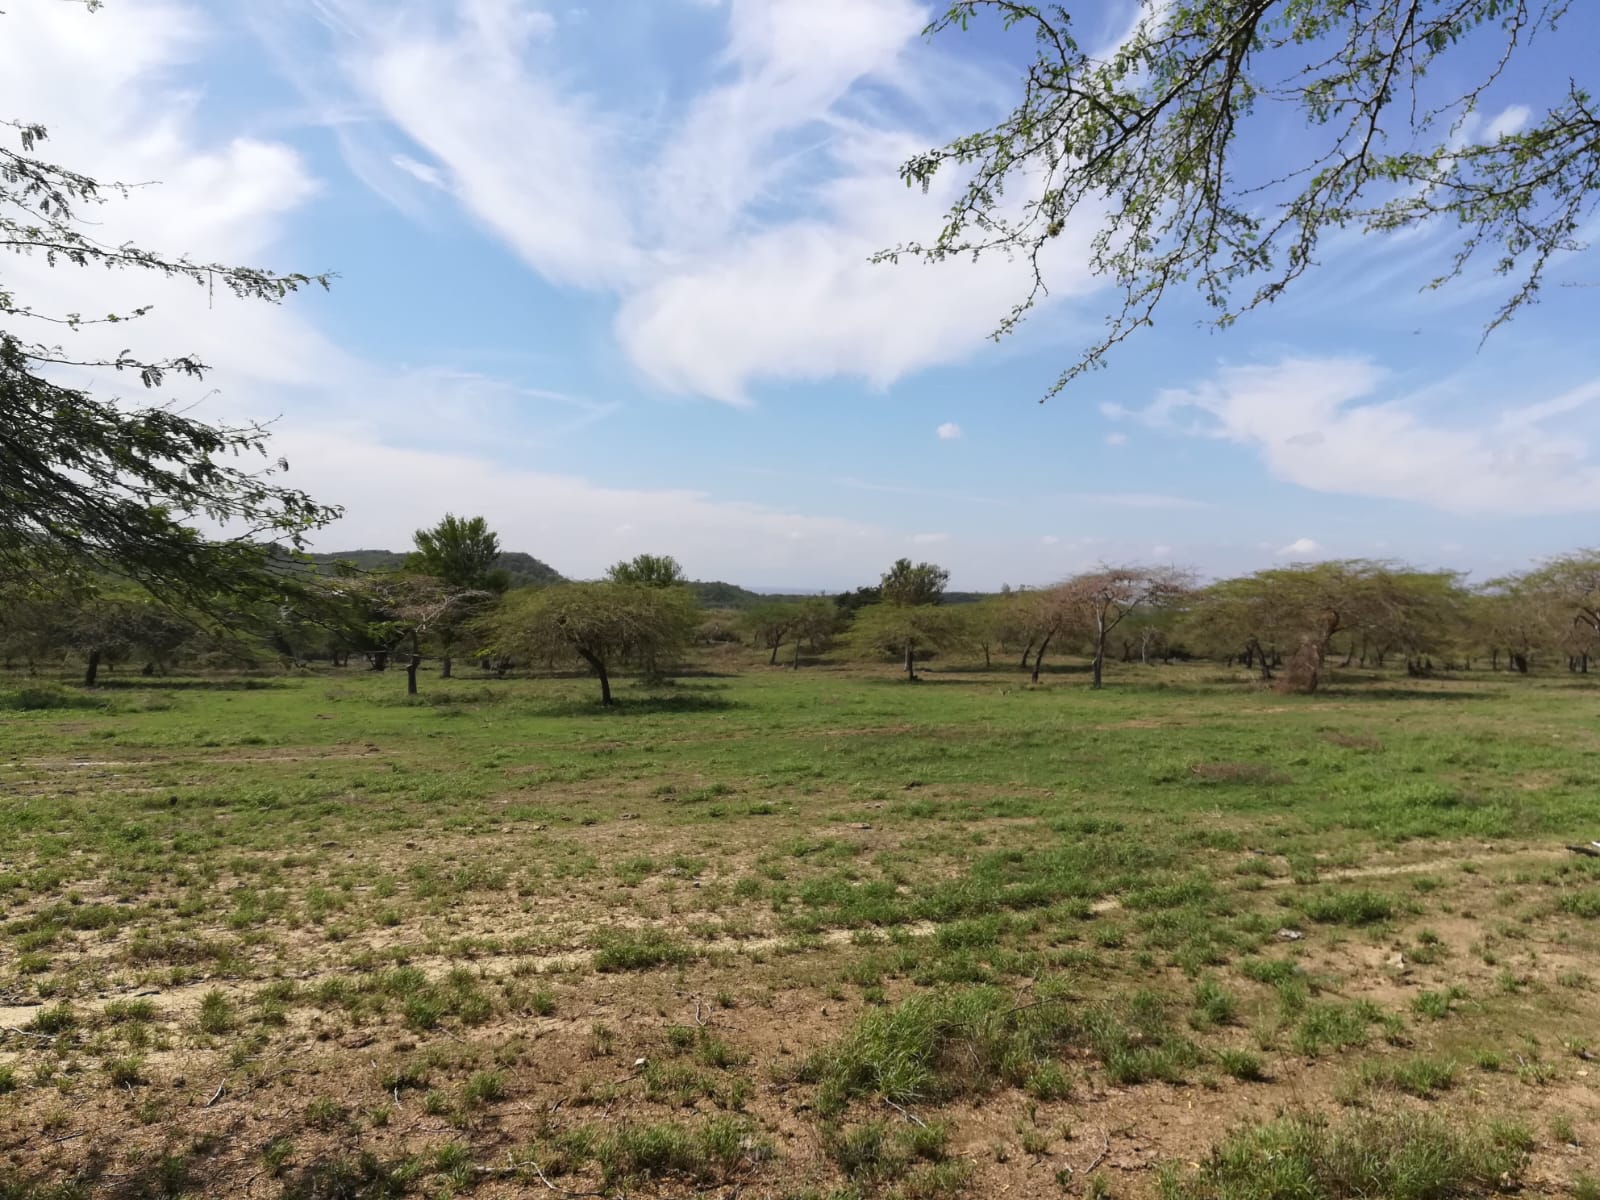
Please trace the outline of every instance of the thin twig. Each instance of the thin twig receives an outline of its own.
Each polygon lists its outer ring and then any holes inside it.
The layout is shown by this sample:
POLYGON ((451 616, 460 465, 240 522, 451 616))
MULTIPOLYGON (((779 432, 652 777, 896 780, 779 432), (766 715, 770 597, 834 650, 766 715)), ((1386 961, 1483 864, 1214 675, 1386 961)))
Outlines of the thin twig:
POLYGON ((13 1033, 19 1036, 33 1038, 47 1043, 54 1040, 54 1035, 33 1032, 16 1027, 10 1026, 0 1027, 5 1032, 13 1033))
POLYGON ((208 1100, 203 1107, 209 1108, 217 1102, 222 1097, 225 1087, 225 1083, 219 1083, 218 1087, 208 1100))
POLYGON ((927 1128, 926 1122, 910 1111, 888 1097, 882 1097, 884 1103, 898 1112, 911 1123, 923 1128, 927 1128))
POLYGON ((1082 1172, 1085 1176, 1091 1173, 1104 1161, 1109 1152, 1109 1135, 1106 1130, 1102 1129, 1103 1146, 1100 1152, 1082 1172))
POLYGON ((498 1175, 513 1174, 524 1169, 530 1169, 548 1190, 567 1197, 594 1198, 604 1198, 609 1194, 603 1191, 579 1191, 567 1189, 554 1184, 546 1177, 538 1163, 532 1159, 521 1162, 509 1162, 505 1167, 495 1167, 481 1166, 474 1168, 476 1173, 486 1175, 498 1175))

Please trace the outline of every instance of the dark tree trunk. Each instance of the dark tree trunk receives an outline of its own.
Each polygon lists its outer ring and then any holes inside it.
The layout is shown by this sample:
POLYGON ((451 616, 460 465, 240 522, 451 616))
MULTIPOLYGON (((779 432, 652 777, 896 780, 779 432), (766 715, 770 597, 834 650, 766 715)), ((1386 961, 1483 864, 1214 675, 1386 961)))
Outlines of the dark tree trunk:
POLYGON ((371 670, 381 672, 387 669, 389 656, 387 651, 379 651, 371 654, 371 670))
POLYGON ((1525 675, 1529 673, 1529 661, 1526 654, 1510 652, 1510 661, 1511 665, 1517 673, 1525 675))
POLYGON ((407 682, 407 695, 416 695, 418 691, 416 678, 421 659, 420 655, 412 654, 409 658, 406 668, 407 682))
POLYGON ((1580 656, 1580 673, 1587 674, 1589 670, 1589 654, 1586 652, 1580 656))
POLYGON ((445 679, 452 678, 452 658, 449 656, 444 656, 441 660, 440 678, 445 679))
MULTIPOLYGON (((1020 669, 1027 670, 1029 667, 1029 662, 1033 649, 1033 642, 1030 640, 1025 647, 1021 657, 1020 669)), ((1036 681, 1037 674, 1034 676, 1036 681)))
POLYGON ((905 646, 905 668, 908 681, 915 682, 917 678, 915 671, 915 644, 908 640, 905 646))
POLYGON ((1259 678, 1263 681, 1271 681, 1273 678, 1271 660, 1269 655, 1263 650, 1257 649, 1259 660, 1259 678))
POLYGON ((604 661, 597 656, 580 649, 579 654, 588 663, 598 676, 601 688, 601 702, 603 706, 610 706, 614 704, 608 674, 604 661))
POLYGON ((101 660, 101 651, 97 649, 89 651, 84 679, 84 686, 90 688, 96 686, 98 673, 101 660))
POLYGON ((1103 678, 1103 671, 1107 633, 1104 624, 1104 616, 1097 616, 1097 635, 1095 653, 1093 661, 1093 675, 1091 687, 1096 690, 1102 688, 1103 678))
POLYGON ((769 659, 769 665, 776 666, 778 652, 781 643, 774 642, 771 648, 771 653, 769 659))
POLYGON ((1499 671, 1499 648, 1492 648, 1491 657, 1491 670, 1495 672, 1499 671))
POLYGON ((1252 668, 1255 664, 1256 648, 1252 645, 1248 645, 1245 650, 1241 660, 1242 665, 1247 669, 1252 668))
POLYGON ((1123 639, 1123 647, 1122 662, 1127 663, 1132 662, 1132 645, 1131 641, 1127 639, 1123 639))
POLYGON ((793 652, 791 665, 791 669, 798 670, 800 665, 801 642, 797 636, 793 644, 793 652))
POLYGON ((992 668, 991 655, 991 650, 989 645, 986 643, 982 646, 985 660, 985 670, 992 668))
POLYGON ((1034 656, 1031 680, 1035 684, 1039 682, 1043 659, 1051 639, 1052 635, 1047 635, 1034 656))

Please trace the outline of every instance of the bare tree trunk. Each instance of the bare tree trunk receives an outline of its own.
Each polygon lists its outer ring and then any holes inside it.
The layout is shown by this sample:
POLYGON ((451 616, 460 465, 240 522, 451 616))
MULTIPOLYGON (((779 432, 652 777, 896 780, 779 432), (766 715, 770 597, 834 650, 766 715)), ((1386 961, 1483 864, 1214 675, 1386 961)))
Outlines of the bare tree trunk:
POLYGON ((771 648, 771 653, 769 659, 769 665, 776 666, 778 651, 782 643, 778 642, 774 642, 771 648))
POLYGON ((991 669, 992 665, 991 658, 991 648, 986 641, 982 647, 985 660, 985 670, 991 669))
POLYGON ((452 678, 452 658, 447 655, 442 657, 441 664, 440 678, 445 679, 452 678))
POLYGON ((376 651, 371 656, 371 670, 381 672, 387 669, 389 656, 387 651, 376 651))
POLYGON ((416 695, 418 691, 416 677, 421 660, 421 656, 413 653, 409 658, 406 669, 407 679, 407 695, 416 695))
POLYGON ((1510 655, 1510 663, 1517 673, 1524 675, 1529 674, 1529 660, 1527 654, 1519 653, 1513 651, 1510 655))
POLYGON ((1027 670, 1029 666, 1029 660, 1033 650, 1033 642, 1031 639, 1025 647, 1021 657, 1020 669, 1027 670))
POLYGON ((1044 656, 1053 634, 1045 637, 1034 656, 1031 682, 1035 684, 1039 682, 1044 656))
POLYGON ((800 640, 797 636, 793 645, 793 652, 791 665, 791 669, 798 670, 800 665, 800 659, 801 645, 800 640))
POLYGON ((96 686, 98 673, 101 660, 101 650, 93 649, 88 654, 83 686, 91 688, 96 686))
POLYGON ((605 663, 597 656, 580 649, 579 654, 588 663, 598 676, 601 688, 601 702, 603 706, 610 706, 614 704, 608 674, 605 663))
POLYGON ((908 681, 915 682, 917 678, 915 672, 914 649, 914 645, 909 639, 905 646, 905 668, 908 681))
POLYGON ((1105 646, 1107 635, 1103 613, 1096 613, 1096 646, 1093 667, 1092 689, 1098 690, 1102 687, 1105 646))

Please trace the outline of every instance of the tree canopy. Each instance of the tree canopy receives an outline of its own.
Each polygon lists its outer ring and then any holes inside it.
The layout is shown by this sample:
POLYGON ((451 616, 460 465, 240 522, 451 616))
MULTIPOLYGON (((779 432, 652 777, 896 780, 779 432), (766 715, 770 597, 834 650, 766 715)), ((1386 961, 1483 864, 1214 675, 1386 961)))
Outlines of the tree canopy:
POLYGON ((682 567, 673 556, 642 553, 632 559, 614 564, 607 572, 607 579, 612 583, 661 588, 676 587, 685 583, 686 578, 682 567))
POLYGON ((482 515, 464 519, 448 513, 435 527, 414 531, 415 552, 408 556, 407 566, 416 572, 434 577, 451 587, 504 592, 509 584, 509 575, 498 567, 500 548, 498 535, 491 531, 482 515))
POLYGON ((1344 228, 1383 233, 1430 225, 1455 226, 1454 257, 1425 285, 1443 285, 1483 253, 1509 282, 1485 333, 1536 299, 1556 256, 1578 247, 1581 230, 1600 200, 1600 115, 1584 80, 1595 68, 1590 48, 1561 42, 1558 27, 1574 0, 1140 0, 1132 28, 1108 47, 1081 43, 1068 5, 991 0, 959 0, 932 22, 930 34, 964 28, 988 15, 1033 38, 1034 50, 1014 109, 997 123, 906 161, 903 180, 925 189, 943 172, 959 173, 963 184, 937 237, 884 250, 878 259, 971 257, 993 252, 1019 256, 1033 265, 1033 284, 1001 322, 996 336, 1012 330, 1048 290, 1046 251, 1071 221, 1093 229, 1087 265, 1121 292, 1104 330, 1057 378, 1052 396, 1145 325, 1181 286, 1193 285, 1221 327, 1279 296, 1313 265, 1328 235, 1344 228), (1538 36, 1559 93, 1519 127, 1490 124, 1479 115, 1511 62, 1538 36), (1285 113, 1305 130, 1298 151, 1246 157, 1273 114, 1285 113))
POLYGON ((908 558, 901 558, 880 578, 879 593, 883 603, 898 606, 910 606, 938 604, 942 599, 949 576, 948 570, 928 562, 913 564, 908 558))
POLYGON ((613 582, 570 583, 512 594, 487 622, 498 649, 531 661, 581 660, 593 670, 600 683, 602 705, 612 705, 611 672, 624 663, 644 664, 648 668, 687 644, 697 623, 697 611, 686 589, 613 582))
MULTIPOLYGON (((167 405, 131 408, 61 382, 64 372, 93 368, 124 373, 148 390, 158 389, 169 374, 200 378, 207 369, 195 356, 151 357, 125 350, 111 357, 78 356, 49 339, 52 331, 75 332, 87 324, 118 324, 139 318, 147 309, 92 316, 40 307, 0 281, 0 571, 48 586, 106 573, 138 581, 159 596, 209 604, 259 585, 283 559, 271 542, 301 547, 305 533, 338 515, 300 491, 277 484, 272 477, 288 465, 280 459, 262 465, 267 433, 261 425, 214 426, 167 405), (193 527, 201 519, 227 530, 226 538, 206 538, 193 527)), ((86 211, 125 194, 126 189, 38 157, 47 130, 35 124, 8 122, 17 144, 0 144, 0 249, 63 268, 141 271, 227 290, 242 298, 276 301, 307 285, 327 285, 329 277, 194 261, 179 254, 99 240, 86 211)))

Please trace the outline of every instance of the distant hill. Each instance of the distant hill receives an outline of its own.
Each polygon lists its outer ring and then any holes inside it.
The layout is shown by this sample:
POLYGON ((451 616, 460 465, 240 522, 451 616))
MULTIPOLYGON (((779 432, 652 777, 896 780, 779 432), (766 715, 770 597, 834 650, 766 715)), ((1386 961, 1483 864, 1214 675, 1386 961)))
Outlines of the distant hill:
POLYGON ((767 602, 782 602, 807 598, 807 594, 788 594, 756 591, 722 581, 690 581, 687 585, 702 607, 745 610, 767 602))
MULTIPOLYGON (((786 593, 754 590, 723 581, 690 581, 687 585, 702 608, 746 610, 765 603, 803 600, 819 595, 832 597, 832 593, 822 591, 786 593)), ((567 582, 566 578, 546 563, 524 552, 502 552, 496 565, 508 571, 513 589, 567 582)), ((329 566, 339 561, 349 562, 361 571, 395 570, 403 565, 405 554, 391 550, 358 549, 338 552, 309 554, 310 561, 320 566, 329 566)), ((966 592, 947 592, 944 597, 944 604, 959 604, 985 599, 986 593, 966 592)))
MULTIPOLYGON (((499 555, 495 566, 508 572, 513 588, 550 584, 564 582, 564 577, 549 565, 527 553, 507 551, 499 555)), ((362 571, 396 570, 404 564, 405 554, 388 550, 357 549, 353 550, 308 555, 318 565, 329 566, 339 561, 349 562, 362 571)))

